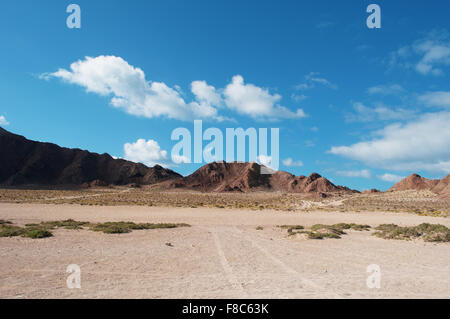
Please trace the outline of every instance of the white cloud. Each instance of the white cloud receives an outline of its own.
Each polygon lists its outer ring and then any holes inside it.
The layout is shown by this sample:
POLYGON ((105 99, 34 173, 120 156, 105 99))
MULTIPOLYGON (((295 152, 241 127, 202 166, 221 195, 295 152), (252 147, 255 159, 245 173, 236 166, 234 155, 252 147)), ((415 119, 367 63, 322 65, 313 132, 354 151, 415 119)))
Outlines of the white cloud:
POLYGON ((312 72, 305 76, 305 82, 297 85, 295 88, 298 90, 308 90, 314 88, 318 85, 320 85, 328 87, 335 90, 338 88, 337 85, 332 83, 328 80, 322 77, 320 77, 320 74, 316 72, 312 72))
POLYGON ((423 55, 421 60, 416 64, 416 71, 424 75, 429 74, 438 75, 442 74, 442 70, 437 67, 439 65, 450 65, 450 45, 447 43, 440 43, 436 41, 432 40, 427 40, 425 41, 416 43, 413 48, 417 52, 423 55))
POLYGON ((152 167, 156 165, 160 165, 166 167, 171 167, 178 164, 187 163, 191 163, 190 159, 184 156, 179 155, 175 155, 171 157, 168 156, 168 152, 166 150, 162 150, 160 146, 157 141, 153 140, 138 139, 135 143, 126 143, 124 146, 124 159, 131 161, 136 162, 142 163, 148 166, 152 167))
POLYGON ((445 35, 437 35, 438 33, 432 31, 426 38, 418 40, 411 45, 404 46, 391 54, 391 59, 390 61, 391 65, 399 65, 408 68, 413 69, 417 72, 424 75, 433 75, 437 76, 443 74, 442 66, 450 66, 450 42, 446 39, 445 32, 438 32, 445 35))
POLYGON ((393 174, 386 173, 382 175, 379 175, 378 178, 382 180, 387 182, 396 183, 400 181, 406 177, 402 176, 401 176, 393 174))
POLYGON ((139 139, 134 143, 125 143, 124 148, 125 159, 135 162, 139 162, 144 164, 148 166, 154 166, 157 164, 164 166, 169 166, 168 163, 169 161, 167 151, 161 149, 157 141, 152 140, 139 139))
POLYGON ((356 113, 346 114, 346 121, 351 122, 362 122, 381 121, 400 120, 409 119, 415 115, 415 111, 401 108, 392 109, 386 106, 381 103, 377 103, 375 107, 369 107, 360 102, 356 102, 352 105, 356 113))
POLYGON ((285 107, 280 105, 281 96, 277 94, 270 94, 268 90, 256 86, 252 84, 245 84, 242 76, 238 75, 232 78, 232 83, 228 84, 224 90, 225 102, 228 107, 236 112, 256 118, 265 118, 269 119, 290 118, 295 117, 300 118, 306 116, 303 110, 299 109, 294 113, 285 107))
POLYGON ((220 95, 216 90, 215 87, 211 86, 206 83, 206 81, 195 81, 191 83, 191 89, 192 93, 196 96, 196 98, 199 102, 204 103, 207 105, 211 105, 218 106, 222 104, 222 99, 220 95))
POLYGON ((302 161, 298 160, 299 161, 295 161, 291 158, 287 158, 282 161, 282 162, 284 166, 291 167, 300 167, 304 165, 302 161))
POLYGON ((341 176, 348 177, 354 177, 367 178, 371 178, 371 173, 369 170, 365 169, 361 170, 343 171, 337 171, 336 174, 341 176))
POLYGON ((419 96, 419 101, 428 106, 442 107, 449 108, 450 108, 450 92, 447 92, 440 91, 436 92, 432 92, 419 96))
POLYGON ((291 97, 294 101, 299 102, 300 102, 308 98, 306 95, 302 94, 295 94, 295 93, 291 95, 291 97))
POLYGON ((6 119, 4 116, 0 116, 0 125, 6 126, 10 124, 6 119))
POLYGON ((177 88, 172 88, 161 82, 155 82, 147 81, 145 74, 141 69, 133 67, 120 57, 110 56, 99 56, 94 58, 90 57, 78 61, 71 64, 70 70, 60 69, 57 72, 44 74, 40 77, 46 79, 54 77, 62 79, 72 84, 76 84, 85 88, 89 92, 95 93, 104 96, 111 96, 111 105, 115 107, 123 110, 130 114, 150 118, 164 116, 170 118, 184 120, 190 120, 196 118, 218 118, 216 109, 211 104, 194 102, 186 103, 180 94, 177 88))
POLYGON ((382 95, 396 95, 405 92, 405 89, 401 86, 397 84, 393 84, 391 85, 380 85, 371 87, 367 90, 369 94, 373 95, 377 94, 382 95))
POLYGON ((436 172, 450 173, 450 112, 433 113, 425 114, 418 119, 405 124, 395 124, 387 126, 383 129, 373 133, 374 137, 372 140, 360 142, 349 146, 336 146, 331 148, 330 153, 343 156, 352 159, 360 161, 370 166, 395 170, 412 171, 417 171, 424 170, 436 172))
POLYGON ((254 118, 299 118, 307 116, 301 108, 294 112, 280 105, 281 96, 277 94, 271 95, 269 91, 251 84, 245 84, 242 76, 235 76, 230 84, 224 89, 219 90, 203 81, 195 81, 191 83, 191 90, 195 98, 194 102, 186 102, 179 86, 170 87, 164 83, 147 80, 144 71, 131 65, 121 57, 111 56, 99 56, 94 58, 88 57, 71 64, 70 70, 60 69, 56 72, 41 74, 41 79, 59 78, 69 83, 84 87, 89 92, 111 97, 110 104, 115 107, 119 108, 132 115, 150 118, 161 117, 189 121, 196 119, 213 119, 221 121, 227 118, 218 115, 218 107, 225 105, 241 114, 248 115, 254 118))

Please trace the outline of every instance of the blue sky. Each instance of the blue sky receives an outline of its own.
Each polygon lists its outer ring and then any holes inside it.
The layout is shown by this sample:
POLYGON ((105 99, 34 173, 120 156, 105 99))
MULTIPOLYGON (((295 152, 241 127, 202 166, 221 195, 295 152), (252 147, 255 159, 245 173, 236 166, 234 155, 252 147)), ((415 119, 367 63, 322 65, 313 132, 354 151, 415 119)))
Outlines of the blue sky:
POLYGON ((0 13, 0 31, 2 42, 0 53, 0 125, 13 132, 34 139, 142 161, 148 164, 161 163, 183 174, 192 173, 201 164, 173 164, 169 154, 175 142, 170 139, 171 131, 178 127, 193 128, 193 118, 202 119, 204 127, 280 128, 280 168, 301 176, 317 171, 334 182, 358 189, 377 188, 386 189, 401 177, 415 172, 431 178, 441 178, 450 173, 450 3, 446 1, 218 1, 149 1, 57 0, 31 1, 3 1, 0 13), (81 6, 82 29, 68 29, 66 8, 71 2, 81 6), (382 29, 368 29, 366 8, 371 2, 381 6, 382 29))

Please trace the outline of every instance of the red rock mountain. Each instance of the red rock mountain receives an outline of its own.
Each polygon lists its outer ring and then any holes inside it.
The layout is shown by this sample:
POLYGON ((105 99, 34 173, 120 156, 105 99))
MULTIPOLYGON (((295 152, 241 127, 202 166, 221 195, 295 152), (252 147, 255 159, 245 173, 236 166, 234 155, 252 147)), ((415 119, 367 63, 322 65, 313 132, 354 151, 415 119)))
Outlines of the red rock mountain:
POLYGON ((323 194, 335 192, 354 192, 347 188, 340 186, 336 186, 332 183, 318 174, 314 173, 308 177, 304 176, 297 177, 287 172, 282 171, 278 171, 270 175, 261 174, 262 165, 255 163, 234 162, 230 163, 222 162, 215 162, 203 166, 191 175, 172 181, 164 183, 165 188, 179 188, 195 190, 205 192, 223 192, 234 191, 243 192, 259 190, 264 191, 277 191, 297 193, 312 193, 323 194))
POLYGON ((390 190, 392 191, 415 190, 430 190, 437 185, 440 181, 441 180, 433 180, 424 178, 419 175, 415 174, 413 174, 408 177, 402 180, 393 186, 390 190))
POLYGON ((450 175, 447 175, 446 177, 439 181, 439 183, 434 187, 433 187, 432 191, 446 198, 450 198, 450 175))
POLYGON ((108 154, 98 154, 76 149, 63 148, 54 144, 31 141, 21 136, 13 134, 0 127, 0 185, 8 186, 29 185, 80 185, 93 182, 94 184, 103 185, 111 184, 118 185, 124 185, 133 183, 140 184, 151 184, 182 177, 177 173, 159 166, 151 167, 120 159, 114 159, 108 154))
POLYGON ((392 191, 413 190, 429 190, 444 197, 450 197, 450 174, 441 180, 433 180, 424 178, 416 174, 412 174, 412 175, 402 180, 398 183, 393 186, 390 190, 392 191))

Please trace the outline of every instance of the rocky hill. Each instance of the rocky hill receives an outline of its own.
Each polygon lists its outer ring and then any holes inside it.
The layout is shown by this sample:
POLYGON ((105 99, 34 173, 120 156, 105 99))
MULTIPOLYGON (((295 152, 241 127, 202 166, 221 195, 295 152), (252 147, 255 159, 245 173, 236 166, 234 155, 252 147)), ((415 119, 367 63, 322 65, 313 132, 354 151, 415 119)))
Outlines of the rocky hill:
POLYGON ((255 163, 234 162, 230 163, 224 162, 213 162, 202 167, 192 174, 186 177, 164 183, 165 188, 170 189, 174 188, 195 190, 205 192, 224 192, 235 191, 239 192, 258 191, 276 191, 296 193, 310 193, 323 194, 337 192, 351 193, 355 192, 343 186, 336 186, 328 180, 318 174, 314 173, 309 176, 296 176, 284 171, 278 171, 270 175, 261 174, 262 165, 255 163))
POLYGON ((94 182, 99 185, 125 185, 133 183, 144 185, 182 177, 178 173, 160 166, 150 168, 144 165, 120 159, 115 159, 107 154, 98 154, 76 149, 62 148, 55 144, 32 141, 18 135, 13 134, 0 128, 0 185, 8 186, 31 185, 80 185, 94 182))
POLYGON ((408 177, 402 180, 393 186, 390 191, 417 190, 429 190, 435 193, 444 197, 450 197, 450 174, 441 180, 435 180, 424 178, 417 174, 413 174, 408 177))

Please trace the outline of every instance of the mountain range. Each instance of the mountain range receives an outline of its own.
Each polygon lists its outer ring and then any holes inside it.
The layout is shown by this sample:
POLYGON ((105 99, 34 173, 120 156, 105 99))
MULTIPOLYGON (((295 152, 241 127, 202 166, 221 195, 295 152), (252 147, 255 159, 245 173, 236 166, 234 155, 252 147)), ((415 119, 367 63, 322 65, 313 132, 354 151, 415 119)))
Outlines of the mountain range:
MULTIPOLYGON (((120 159, 115 159, 107 154, 99 154, 77 149, 64 148, 54 144, 34 141, 29 140, 22 136, 14 134, 0 127, 0 185, 7 187, 23 186, 74 187, 81 187, 115 185, 148 185, 165 190, 178 189, 194 190, 204 192, 228 192, 273 191, 314 194, 324 197, 331 193, 344 193, 349 194, 359 192, 343 186, 337 186, 325 178, 316 173, 306 176, 296 176, 284 171, 277 171, 272 174, 261 174, 262 165, 256 163, 234 162, 216 162, 207 164, 188 176, 184 177, 174 171, 158 165, 150 168, 143 164, 120 159)), ((441 180, 430 180, 414 174, 393 186, 389 191, 398 191, 411 189, 420 190, 427 189, 444 196, 450 196, 450 175, 441 180)))
POLYGON ((114 158, 107 154, 98 154, 78 149, 63 148, 54 144, 31 141, 21 136, 13 134, 0 127, 0 184, 5 186, 36 185, 44 186, 49 185, 81 185, 86 183, 122 185, 133 184, 150 184, 181 177, 178 173, 160 166, 150 168, 142 164, 114 158))

